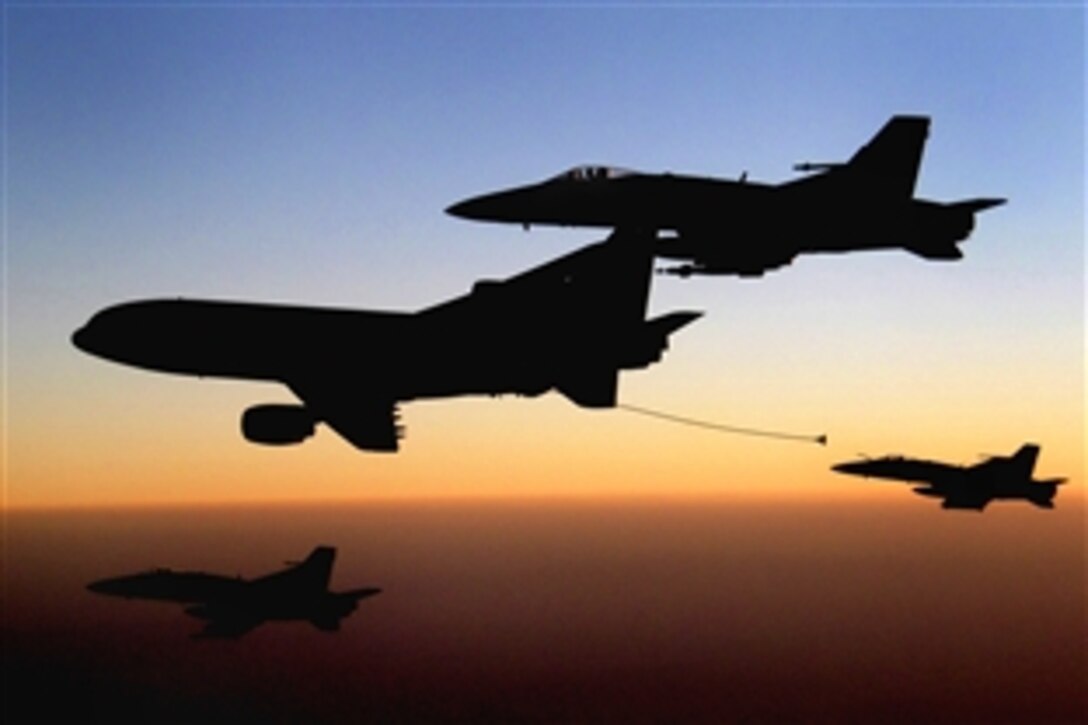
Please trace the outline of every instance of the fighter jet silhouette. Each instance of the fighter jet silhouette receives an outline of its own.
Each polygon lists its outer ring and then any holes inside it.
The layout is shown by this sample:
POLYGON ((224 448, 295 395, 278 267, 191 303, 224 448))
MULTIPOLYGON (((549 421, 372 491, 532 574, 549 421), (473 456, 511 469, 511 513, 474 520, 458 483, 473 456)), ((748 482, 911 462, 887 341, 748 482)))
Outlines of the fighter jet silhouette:
POLYGON ((251 580, 198 572, 176 572, 165 569, 97 581, 87 586, 90 591, 113 596, 174 602, 191 605, 184 612, 207 622, 203 630, 194 636, 204 638, 237 638, 269 620, 306 620, 322 631, 338 631, 341 620, 356 610, 359 600, 381 593, 379 588, 366 588, 334 593, 328 587, 336 549, 320 545, 302 562, 281 571, 251 580))
POLYGON ((845 163, 801 163, 794 169, 815 174, 778 185, 751 182, 745 174, 735 180, 664 174, 648 174, 601 166, 580 166, 543 182, 468 199, 446 209, 452 215, 476 220, 572 226, 637 227, 660 233, 656 256, 687 262, 661 271, 684 276, 695 274, 756 276, 789 263, 799 254, 902 248, 929 260, 951 260, 963 257, 958 245, 972 232, 975 213, 1002 204, 1005 199, 981 198, 946 203, 912 198, 930 122, 926 116, 895 116, 845 163))
POLYGON ((1032 475, 1040 449, 1036 444, 1025 444, 1011 457, 993 456, 975 465, 965 466, 894 456, 843 463, 833 466, 832 470, 849 474, 912 482, 922 482, 926 484, 912 489, 918 495, 941 498, 944 509, 969 509, 981 511, 994 499, 1015 499, 1026 500, 1042 508, 1052 508, 1057 488, 1065 479, 1032 480, 1032 475))
POLYGON ((72 336, 80 350, 120 363, 163 372, 282 382, 292 390, 302 404, 268 404, 249 407, 242 416, 242 432, 249 441, 266 444, 297 444, 313 434, 317 422, 324 422, 360 450, 395 451, 403 431, 397 423, 398 402, 463 395, 539 395, 553 388, 582 407, 607 408, 616 406, 619 370, 645 368, 661 358, 671 333, 701 316, 698 312, 676 312, 645 320, 652 265, 652 235, 618 230, 607 239, 504 281, 480 281, 468 295, 413 313, 313 308, 200 300, 152 300, 124 303, 101 311, 72 336))

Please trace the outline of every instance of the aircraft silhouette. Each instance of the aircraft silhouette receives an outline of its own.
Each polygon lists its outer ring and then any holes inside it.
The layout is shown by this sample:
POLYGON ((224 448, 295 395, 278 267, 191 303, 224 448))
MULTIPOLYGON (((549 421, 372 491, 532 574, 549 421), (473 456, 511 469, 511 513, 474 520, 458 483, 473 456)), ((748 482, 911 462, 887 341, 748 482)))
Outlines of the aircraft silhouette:
POLYGON ((328 587, 336 549, 320 545, 303 561, 281 571, 251 580, 198 572, 176 572, 165 569, 97 581, 87 586, 92 592, 119 597, 156 600, 190 604, 184 612, 207 622, 203 630, 195 636, 201 638, 237 638, 268 621, 306 620, 322 631, 338 631, 341 620, 356 610, 359 600, 378 594, 382 589, 367 588, 331 593, 328 587))
POLYGON ((942 498, 942 508, 982 510, 994 499, 1015 499, 1026 500, 1042 508, 1052 508, 1057 488, 1065 479, 1032 480, 1032 475, 1040 449, 1037 444, 1025 444, 1012 456, 993 456, 975 465, 961 466, 931 461, 894 456, 843 463, 831 467, 834 471, 855 475, 921 483, 926 484, 912 489, 918 495, 942 498))
POLYGON ((756 276, 785 265, 801 253, 837 253, 871 249, 902 248, 929 260, 951 260, 963 257, 958 245, 973 230, 975 213, 1002 204, 1005 199, 981 198, 945 203, 912 198, 929 124, 927 116, 895 116, 845 163, 801 163, 794 170, 816 174, 777 185, 750 182, 745 174, 734 180, 663 174, 647 174, 600 166, 579 166, 544 182, 475 197, 448 207, 449 214, 474 220, 572 226, 634 227, 673 234, 660 237, 656 250, 658 256, 688 263, 659 270, 685 277, 694 274, 756 276))
POLYGON ((284 382, 302 404, 266 404, 247 408, 240 424, 247 440, 265 444, 297 444, 313 434, 317 422, 324 422, 360 450, 396 451, 404 430, 397 424, 397 403, 423 398, 510 393, 534 397, 554 388, 581 407, 608 408, 616 405, 619 370, 644 368, 660 359, 671 333, 702 315, 696 312, 676 312, 645 320, 652 265, 653 234, 617 230, 607 239, 503 281, 479 281, 469 294, 414 313, 382 312, 195 300, 148 300, 125 303, 102 310, 72 336, 74 345, 84 351, 122 364, 171 373, 284 382))

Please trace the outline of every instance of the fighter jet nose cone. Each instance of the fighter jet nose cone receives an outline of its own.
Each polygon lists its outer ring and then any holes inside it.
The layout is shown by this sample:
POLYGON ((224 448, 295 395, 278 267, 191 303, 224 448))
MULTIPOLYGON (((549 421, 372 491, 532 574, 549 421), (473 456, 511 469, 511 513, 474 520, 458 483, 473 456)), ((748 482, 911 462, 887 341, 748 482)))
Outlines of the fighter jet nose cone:
POLYGON ((85 325, 74 331, 71 336, 71 342, 76 348, 84 352, 90 353, 94 353, 88 329, 85 325))
POLYGON ((447 207, 446 213, 452 216, 468 219, 481 219, 481 211, 478 199, 474 198, 459 202, 447 207))
POLYGON ((478 221, 509 222, 524 223, 533 222, 539 199, 538 189, 527 187, 518 188, 472 197, 452 205, 446 209, 447 213, 453 216, 478 221))
POLYGON ((90 583, 86 587, 89 591, 100 594, 108 594, 112 593, 111 580, 101 580, 90 583))

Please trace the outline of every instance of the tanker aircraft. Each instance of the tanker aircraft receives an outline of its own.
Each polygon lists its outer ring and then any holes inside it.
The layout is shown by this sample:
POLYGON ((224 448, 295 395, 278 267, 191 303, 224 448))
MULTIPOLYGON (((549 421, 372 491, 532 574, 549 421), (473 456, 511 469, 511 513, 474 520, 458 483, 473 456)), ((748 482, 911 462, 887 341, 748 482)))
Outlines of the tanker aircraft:
POLYGON ((469 395, 539 395, 554 388, 581 407, 610 408, 616 405, 619 370, 645 368, 661 359, 671 333, 702 315, 684 310, 645 320, 652 265, 653 234, 616 230, 609 238, 503 281, 478 281, 469 294, 414 313, 369 311, 199 300, 159 299, 123 303, 100 311, 72 337, 80 350, 112 361, 160 372, 281 382, 302 401, 298 404, 261 404, 246 409, 241 420, 242 434, 251 442, 276 445, 303 442, 322 421, 357 448, 370 451, 396 451, 404 430, 397 422, 397 403, 419 399, 469 395))

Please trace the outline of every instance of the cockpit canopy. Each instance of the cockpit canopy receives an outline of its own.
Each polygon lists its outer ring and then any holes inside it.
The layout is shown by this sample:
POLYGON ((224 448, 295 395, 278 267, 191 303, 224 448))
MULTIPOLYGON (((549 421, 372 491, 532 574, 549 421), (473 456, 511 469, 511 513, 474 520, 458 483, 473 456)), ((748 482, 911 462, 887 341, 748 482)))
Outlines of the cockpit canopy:
POLYGON ((580 181, 584 181, 608 179, 613 179, 629 175, 635 172, 625 169, 614 167, 595 165, 582 165, 573 168, 562 173, 553 178, 553 180, 580 181))

